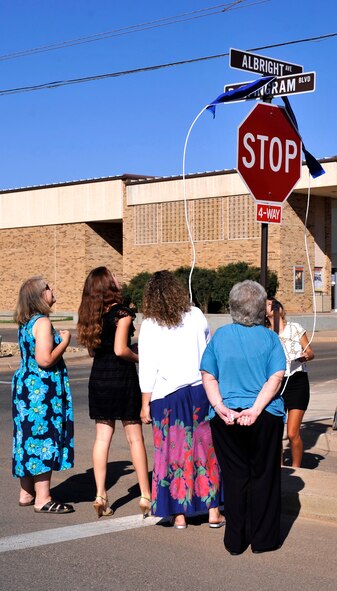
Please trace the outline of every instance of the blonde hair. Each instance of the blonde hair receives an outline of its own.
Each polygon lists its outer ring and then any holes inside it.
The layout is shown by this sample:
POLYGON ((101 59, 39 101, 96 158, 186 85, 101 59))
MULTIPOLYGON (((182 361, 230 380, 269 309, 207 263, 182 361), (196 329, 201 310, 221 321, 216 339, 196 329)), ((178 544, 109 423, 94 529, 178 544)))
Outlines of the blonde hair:
POLYGON ((44 299, 43 295, 46 285, 45 280, 40 276, 33 276, 25 281, 20 288, 17 302, 13 317, 15 322, 19 325, 23 325, 29 321, 32 316, 39 314, 50 316, 51 308, 44 299))

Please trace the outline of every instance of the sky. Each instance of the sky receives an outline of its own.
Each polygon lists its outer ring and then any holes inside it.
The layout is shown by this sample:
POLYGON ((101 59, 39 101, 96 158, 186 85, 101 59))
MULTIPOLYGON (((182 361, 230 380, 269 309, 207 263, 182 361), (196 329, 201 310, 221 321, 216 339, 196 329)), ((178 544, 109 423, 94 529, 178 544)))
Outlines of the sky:
MULTIPOLYGON (((337 1, 332 0, 245 0, 230 9, 235 0, 222 3, 217 0, 178 0, 162 1, 54 0, 0 0, 0 190, 128 174, 156 176, 181 175, 184 144, 191 124, 201 110, 223 91, 224 85, 256 79, 255 74, 230 68, 228 56, 172 67, 28 92, 9 93, 4 91, 59 81, 95 76, 227 53, 231 47, 244 50, 337 33, 337 1), (64 43, 111 31, 115 34, 89 43, 64 43), (12 58, 14 53, 49 45, 48 50, 12 58), (66 44, 60 49, 50 49, 56 43, 66 44), (173 20, 181 21, 165 26, 157 26, 173 20), (145 23, 155 23, 150 27, 136 27, 145 23)), ((337 75, 334 63, 337 50, 337 36, 328 39, 264 49, 256 53, 302 65, 305 72, 316 71, 316 92, 289 96, 306 146, 318 159, 337 155, 337 120, 336 113, 337 75)), ((237 127, 254 105, 254 100, 219 106, 214 120, 209 112, 202 113, 190 133, 186 156, 186 174, 236 168, 237 127)), ((272 104, 283 104, 281 99, 274 98, 272 104)))

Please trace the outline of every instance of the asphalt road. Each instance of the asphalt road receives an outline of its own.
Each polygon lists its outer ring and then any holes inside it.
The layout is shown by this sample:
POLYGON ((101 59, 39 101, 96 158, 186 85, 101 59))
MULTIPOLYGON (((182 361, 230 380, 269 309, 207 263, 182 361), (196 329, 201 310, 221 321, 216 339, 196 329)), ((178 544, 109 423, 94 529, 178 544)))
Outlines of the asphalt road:
MULTIPOLYGON (((319 342, 314 346, 315 355, 315 359, 308 364, 309 375, 311 385, 314 386, 337 378, 337 342, 319 342)), ((73 393, 75 397, 80 396, 80 400, 85 400, 84 404, 87 404, 86 395, 86 386, 90 371, 91 360, 88 356, 81 359, 76 359, 76 354, 73 354, 73 359, 69 358, 67 362, 71 383, 73 393)), ((10 381, 12 375, 18 364, 19 360, 16 356, 7 360, 8 369, 2 369, 3 381, 10 381)), ((0 410, 1 408, 1 399, 0 401, 0 410)))
POLYGON ((31 585, 35 591, 44 591, 48 588, 54 591, 162 591, 203 591, 207 589, 214 591, 287 591, 298 588, 307 591, 336 591, 335 545, 337 530, 336 525, 300 519, 293 523, 283 519, 282 530, 286 538, 281 550, 268 554, 254 555, 249 551, 238 557, 230 556, 223 548, 221 530, 211 530, 204 524, 191 525, 182 532, 160 526, 142 527, 85 538, 4 553, 0 555, 1 589, 5 591, 26 591, 31 585))
POLYGON ((316 384, 323 381, 332 380, 337 378, 337 342, 318 342, 312 345, 315 355, 315 359, 308 363, 308 370, 311 384, 316 384))
MULTIPOLYGON (((315 359, 308 364, 310 379, 311 383, 314 384, 324 381, 336 379, 337 375, 337 342, 317 342, 312 344, 315 354, 315 359)), ((17 343, 17 329, 12 327, 8 327, 4 324, 0 326, 0 334, 2 337, 3 342, 17 343)), ((70 345, 73 346, 77 346, 76 335, 76 329, 70 329, 72 337, 70 345)))
MULTIPOLYGON (((18 483, 11 475, 11 412, 10 379, 15 365, 12 358, 7 358, 12 367, 2 368, 0 375, 0 431, 1 435, 0 458, 0 591, 25 591, 32 585, 35 591, 44 591, 47 587, 54 591, 94 591, 177 590, 185 591, 206 589, 240 591, 287 591, 294 588, 302 588, 308 591, 333 591, 336 587, 335 545, 337 530, 337 524, 283 516, 282 521, 283 546, 277 552, 255 556, 249 549, 241 556, 233 557, 225 552, 222 541, 224 530, 212 530, 207 527, 206 516, 196 517, 185 531, 179 532, 151 518, 144 523, 138 509, 139 492, 121 425, 117 424, 110 455, 108 469, 108 483, 109 497, 115 512, 114 517, 98 520, 92 507, 95 492, 91 456, 94 427, 88 416, 87 403, 87 381, 90 369, 89 358, 67 360, 73 395, 75 415, 75 469, 53 474, 52 494, 60 500, 74 503, 75 513, 68 515, 36 515, 31 507, 18 508, 18 483)), ((321 361, 317 360, 318 372, 322 370, 321 365, 336 366, 327 347, 321 361)), ((151 427, 145 427, 144 432, 151 467, 152 457, 152 442, 151 427)))

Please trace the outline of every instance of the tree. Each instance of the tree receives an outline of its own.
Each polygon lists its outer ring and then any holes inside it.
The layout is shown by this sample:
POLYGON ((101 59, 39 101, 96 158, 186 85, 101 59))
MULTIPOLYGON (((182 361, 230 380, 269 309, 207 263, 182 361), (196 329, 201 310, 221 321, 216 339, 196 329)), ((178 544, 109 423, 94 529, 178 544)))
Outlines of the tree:
MULTIPOLYGON (((213 296, 215 300, 219 300, 221 302, 223 311, 228 311, 229 308, 228 303, 230 291, 235 284, 248 279, 259 282, 260 276, 260 268, 258 267, 248 265, 248 263, 243 261, 236 263, 231 263, 225 266, 222 266, 217 269, 213 296)), ((268 270, 267 275, 267 291, 268 297, 272 297, 275 294, 279 284, 276 274, 268 270)))
MULTIPOLYGON (((259 282, 260 274, 260 268, 248 265, 248 263, 242 261, 237 263, 233 263, 220 267, 216 270, 195 267, 192 276, 192 298, 194 303, 205 313, 228 312, 228 306, 229 292, 235 283, 249 279, 259 282)), ((125 303, 129 305, 132 304, 140 311, 142 306, 143 292, 145 285, 152 274, 148 272, 142 272, 131 279, 128 285, 123 285, 123 295, 125 303)), ((274 296, 279 285, 276 273, 267 270, 267 289, 268 297, 274 296)), ((188 290, 189 283, 190 267, 180 267, 173 272, 188 290)))
MULTIPOLYGON (((191 284, 192 290, 192 298, 195 304, 205 313, 209 312, 209 309, 213 299, 214 285, 216 274, 215 270, 201 268, 195 267, 193 271, 191 284)), ((189 283, 190 267, 181 267, 174 271, 174 273, 178 279, 180 279, 186 288, 188 289, 189 283)))
POLYGON ((147 272, 142 272, 135 276, 134 276, 128 284, 123 284, 122 288, 123 300, 127 305, 131 305, 135 306, 137 311, 141 310, 142 306, 143 292, 145 285, 151 276, 151 273, 147 272))

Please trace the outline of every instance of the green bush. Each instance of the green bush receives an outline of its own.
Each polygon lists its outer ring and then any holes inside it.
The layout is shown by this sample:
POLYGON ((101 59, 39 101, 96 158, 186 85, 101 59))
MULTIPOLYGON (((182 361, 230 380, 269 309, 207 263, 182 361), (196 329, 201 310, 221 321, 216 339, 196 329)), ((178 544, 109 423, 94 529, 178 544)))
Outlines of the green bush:
MULTIPOLYGON (((258 267, 248 265, 246 262, 241 261, 237 263, 231 263, 225 266, 219 267, 216 272, 216 278, 214 288, 213 297, 221 302, 222 311, 229 311, 228 303, 230 290, 237 283, 248 279, 259 282, 260 276, 260 268, 258 267)), ((267 270, 267 290, 268 297, 272 297, 275 294, 279 284, 276 273, 267 270)))
POLYGON ((137 275, 131 279, 131 281, 127 284, 123 284, 122 288, 123 300, 126 305, 134 305, 137 311, 141 310, 142 305, 143 293, 144 288, 147 282, 151 276, 151 273, 147 272, 142 272, 137 275))
MULTIPOLYGON (((225 266, 221 266, 216 270, 206 269, 198 267, 195 268, 192 275, 192 295, 194 303, 201 308, 204 313, 228 312, 228 304, 229 292, 235 283, 248 279, 259 281, 260 275, 260 269, 241 261, 237 263, 232 263, 225 266)), ((141 311, 143 292, 146 283, 151 276, 151 273, 143 272, 134 277, 128 284, 123 284, 123 294, 124 300, 127 305, 134 305, 138 311, 141 311)), ((268 297, 274 296, 279 285, 276 273, 268 270, 267 275, 267 289, 268 297)), ((180 267, 173 272, 187 289, 189 284, 190 267, 180 267)))
MULTIPOLYGON (((195 267, 192 274, 192 297, 195 304, 205 313, 208 313, 213 301, 214 284, 216 279, 216 271, 214 270, 195 267)), ((181 267, 174 271, 174 273, 182 282, 188 290, 189 283, 190 267, 181 267)))

